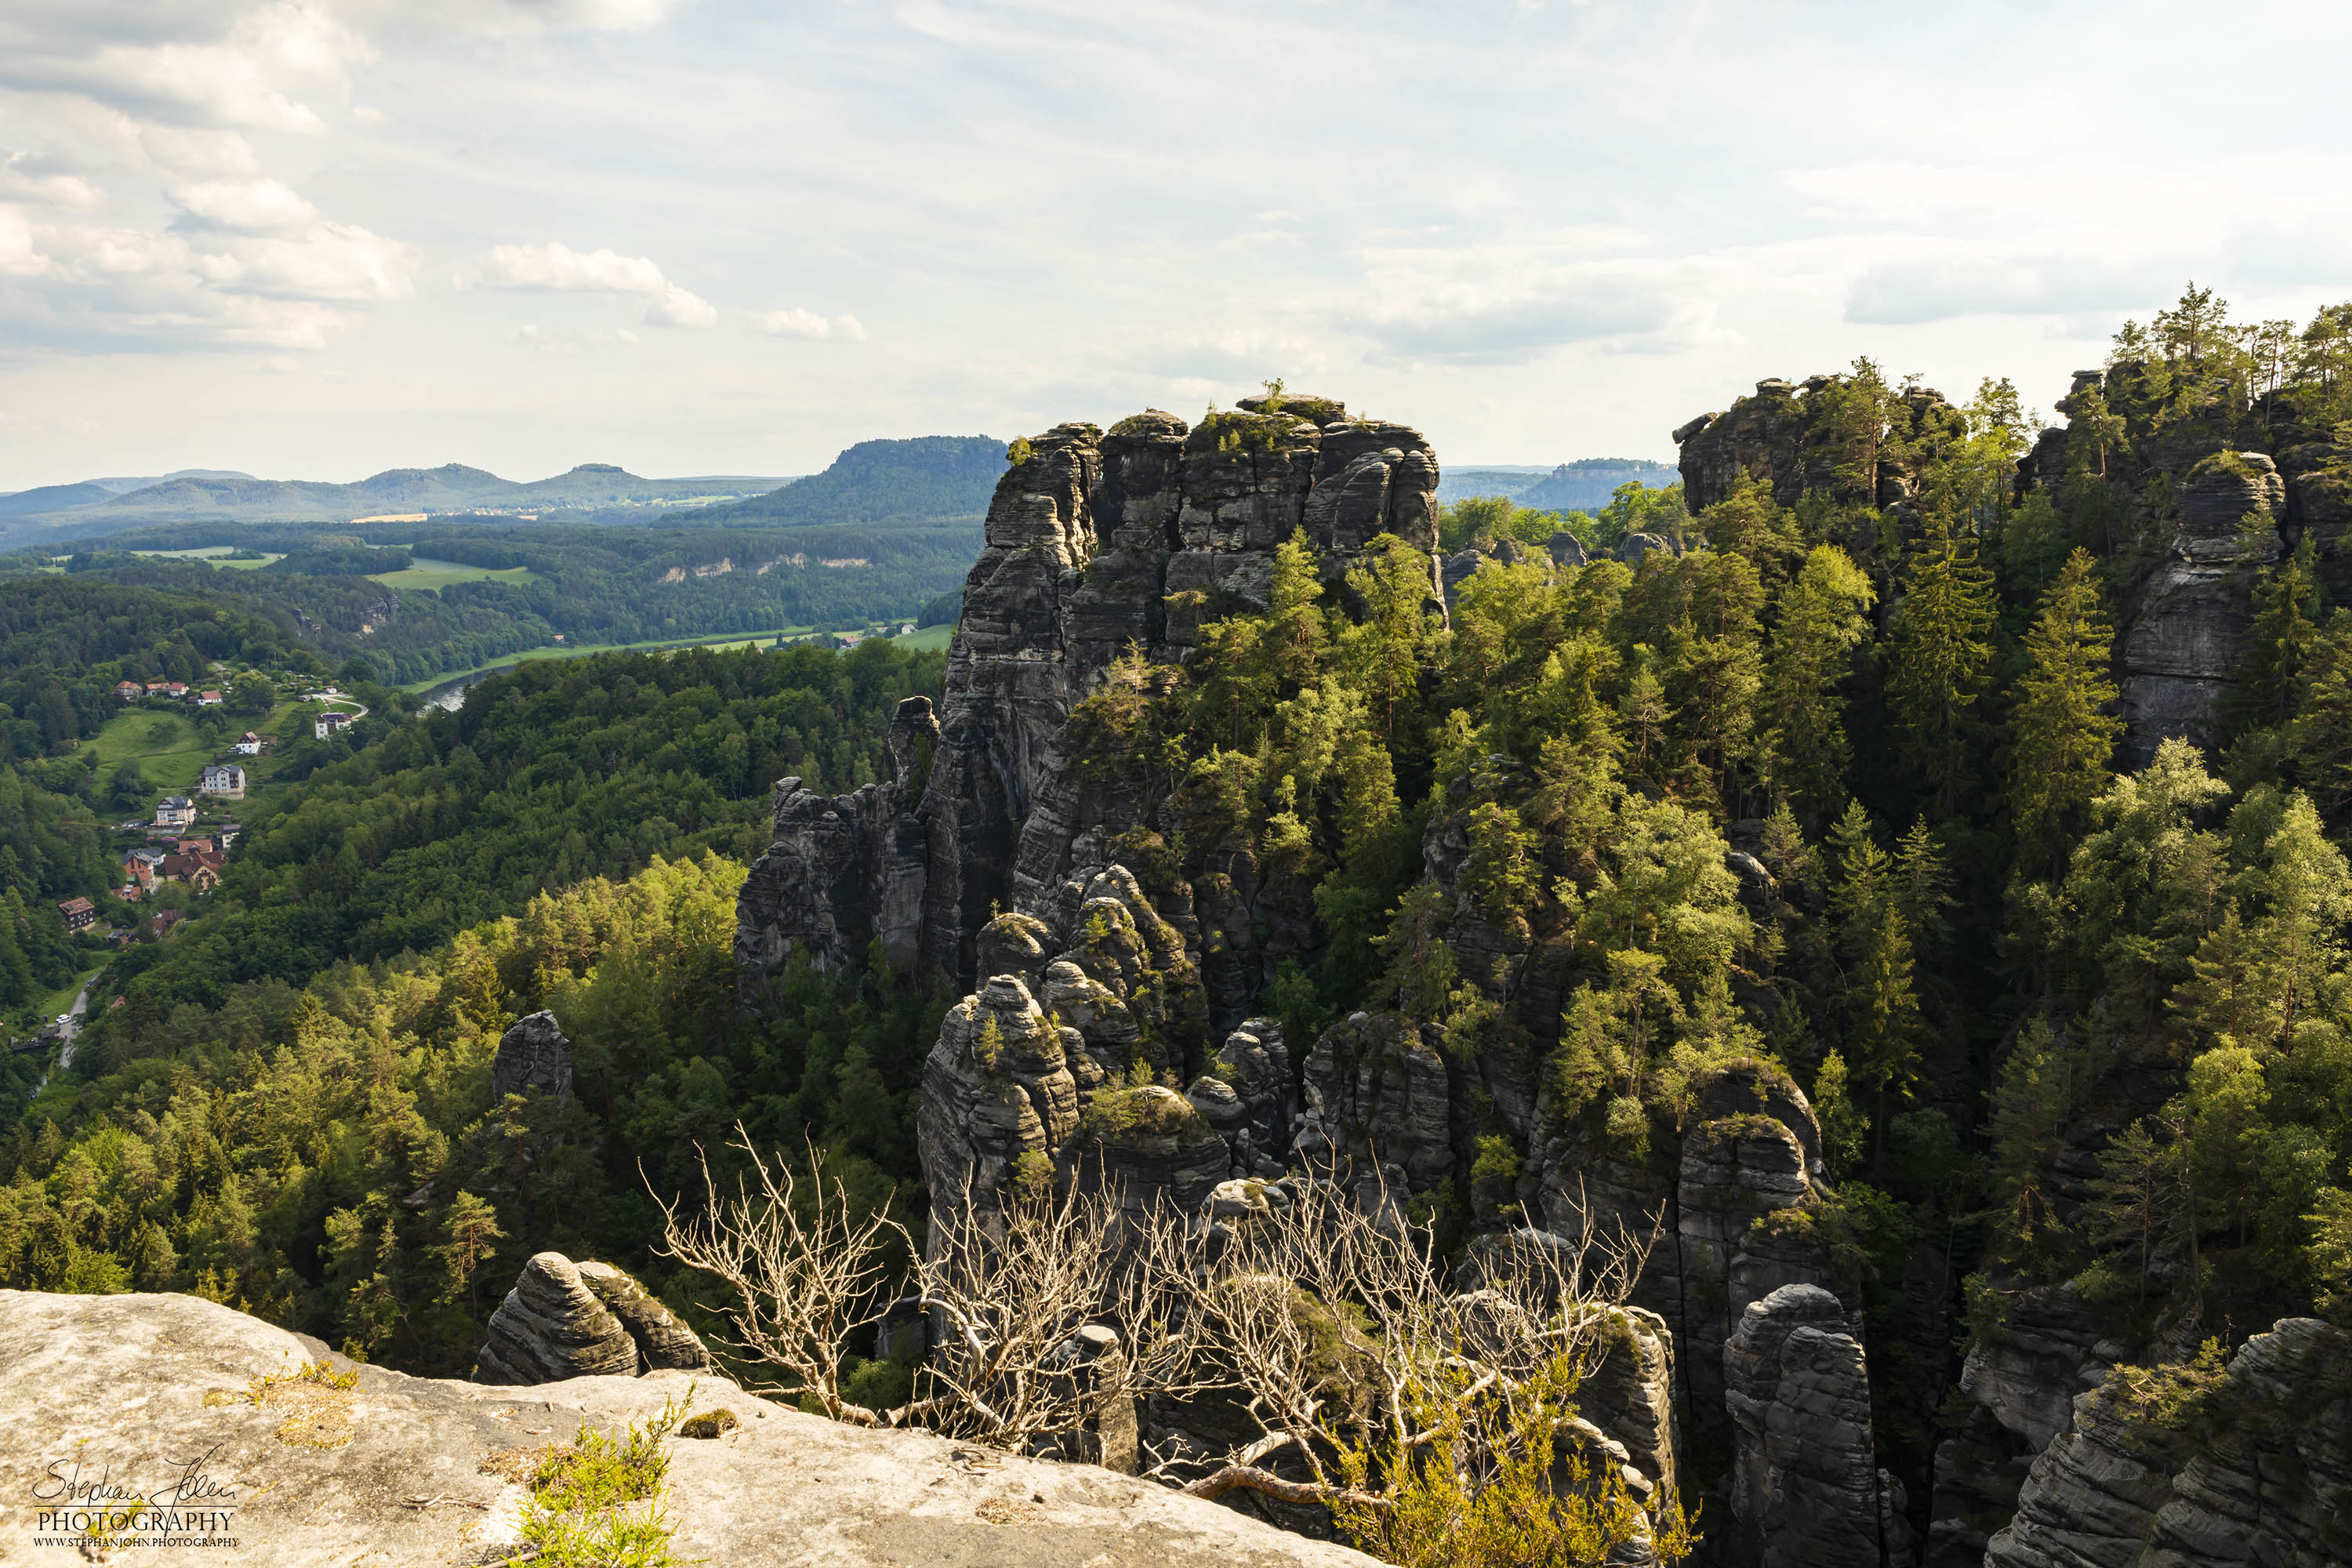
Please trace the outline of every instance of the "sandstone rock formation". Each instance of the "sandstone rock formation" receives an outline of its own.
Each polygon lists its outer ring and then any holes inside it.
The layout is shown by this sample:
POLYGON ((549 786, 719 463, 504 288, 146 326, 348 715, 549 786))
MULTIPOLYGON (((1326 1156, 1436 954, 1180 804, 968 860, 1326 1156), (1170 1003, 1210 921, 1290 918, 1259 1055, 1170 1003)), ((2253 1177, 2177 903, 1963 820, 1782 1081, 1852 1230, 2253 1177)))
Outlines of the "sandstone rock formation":
POLYGON ((167 1495, 190 1471, 227 1490, 202 1498, 238 1545, 188 1554, 281 1568, 327 1568, 359 1562, 432 1567, 503 1560, 519 1549, 522 1489, 481 1467, 490 1456, 569 1440, 583 1422, 613 1432, 690 1395, 696 1412, 730 1412, 714 1437, 671 1441, 666 1498, 677 1559, 744 1568, 875 1568, 912 1563, 1018 1563, 1044 1568, 1370 1568, 1361 1553, 1284 1533, 1221 1507, 1096 1467, 987 1454, 920 1433, 865 1431, 773 1405, 708 1372, 579 1377, 521 1390, 419 1378, 336 1360, 323 1346, 194 1296, 74 1296, 0 1290, 0 1470, 8 1561, 82 1568, 92 1558, 38 1525, 38 1488, 57 1489, 50 1470, 167 1495), (327 1391, 341 1426, 315 1447, 280 1408, 251 1403, 254 1379, 292 1373, 312 1359, 356 1374, 350 1391, 327 1391))
POLYGON ((494 1101, 530 1088, 556 1100, 569 1095, 572 1075, 572 1049, 551 1012, 541 1011, 522 1017, 504 1033, 495 1054, 492 1068, 492 1091, 494 1101))
POLYGON ((1729 497, 1743 478, 1761 485, 1780 505, 1791 506, 1808 491, 1853 488, 1859 467, 1863 489, 1853 498, 1880 508, 1896 507, 1910 500, 1920 458, 1963 433, 1958 411, 1930 388, 1912 388, 1896 395, 1884 414, 1887 427, 1880 447, 1857 467, 1854 452, 1841 444, 1855 427, 1830 375, 1814 375, 1797 387, 1780 378, 1759 381, 1752 395, 1738 399, 1727 411, 1701 416, 1675 430, 1686 506, 1695 514, 1729 497))
POLYGON ((2352 1561, 2352 1334, 2310 1319, 2288 1319, 2252 1337, 2231 1358, 2221 1387, 2160 1420, 2114 1380, 2074 1399, 2072 1429, 2057 1435, 2034 1462, 2012 1523, 1990 1538, 1985 1568, 2189 1568, 2193 1564, 2248 1563, 2310 1568, 2352 1561))
POLYGON ((1846 1310, 1833 1295, 1816 1287, 1792 1283, 1749 1305, 1722 1354, 1727 1398, 1737 1430, 1737 1454, 1731 1503, 1747 1559, 1764 1568, 1873 1568, 1910 1559, 1900 1505, 1874 1462, 1867 1373, 1862 1345, 1847 1327, 1846 1310))
MULTIPOLYGON (((1103 430, 1066 424, 1018 444, 987 515, 985 546, 969 578, 939 715, 909 702, 893 730, 894 778, 829 800, 788 781, 779 786, 772 846, 744 885, 736 944, 748 997, 801 952, 827 965, 845 962, 877 937, 897 958, 943 969, 968 986, 989 978, 977 952, 980 933, 1001 909, 1032 913, 1081 867, 1112 861, 1106 837, 1135 825, 1137 803, 1081 785, 1059 751, 1063 722, 1130 646, 1158 664, 1179 658, 1205 621, 1265 601, 1274 548, 1303 529, 1337 585, 1371 539, 1390 532, 1426 551, 1435 548, 1436 459, 1420 435, 1402 426, 1352 416, 1331 399, 1291 395, 1274 405, 1260 397, 1193 427, 1171 414, 1146 412, 1103 430)), ((1241 940, 1196 955, 1229 1010, 1213 1021, 1229 1029, 1255 986, 1251 912, 1245 898, 1217 926, 1241 940)), ((1190 910, 1160 911, 1181 925, 1190 910)))
POLYGON ((2130 623, 2118 646, 2124 710, 2136 762, 2144 763, 2162 739, 2178 736, 2208 745, 2219 738, 2217 702, 2234 684, 2252 617, 2252 569, 2272 564, 2284 552, 2275 521, 2284 507, 2285 489, 2271 458, 2258 452, 2221 452, 2200 460, 2182 477, 2172 518, 2155 521, 2168 531, 2168 552, 2132 599, 2130 623))
POLYGON ((2070 1285, 2016 1292, 2010 1300, 2000 1333, 1977 1338, 1964 1363, 1958 1386, 1967 1402, 1963 1425, 1937 1447, 1934 1474, 1934 1517, 1929 1521, 1927 1568, 1973 1568, 1981 1562, 1990 1535, 2010 1521, 2033 1459, 2071 1426, 2075 1397, 2104 1378, 2116 1348, 2102 1346, 2096 1320, 2070 1285))
POLYGON ((624 1271, 601 1262, 575 1263, 560 1254, 545 1251, 531 1258, 488 1323, 474 1374, 475 1382, 492 1384, 528 1385, 582 1376, 633 1376, 648 1371, 707 1369, 710 1358, 697 1336, 624 1271))

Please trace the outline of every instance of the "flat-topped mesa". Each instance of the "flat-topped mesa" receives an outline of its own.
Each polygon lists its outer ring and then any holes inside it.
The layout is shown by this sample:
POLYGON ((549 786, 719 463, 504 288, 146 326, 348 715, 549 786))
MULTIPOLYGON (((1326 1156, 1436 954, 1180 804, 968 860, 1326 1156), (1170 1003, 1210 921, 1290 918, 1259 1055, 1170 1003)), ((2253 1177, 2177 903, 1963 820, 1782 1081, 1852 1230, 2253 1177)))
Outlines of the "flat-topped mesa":
POLYGON ((779 786, 772 844, 746 880, 736 947, 747 1001, 800 953, 827 967, 852 961, 878 937, 897 961, 946 971, 966 988, 980 983, 975 940, 993 914, 1048 897, 1079 864, 1101 861, 1106 840, 1139 825, 1133 802, 1078 789, 1060 748, 1063 723, 1130 647, 1151 663, 1180 663, 1207 621, 1266 605, 1275 548, 1303 530, 1335 584, 1374 538, 1391 533, 1434 557, 1438 464, 1425 439, 1409 427, 1351 416, 1338 400, 1297 395, 1247 399, 1195 425, 1150 409, 1109 427, 1072 422, 1013 443, 986 517, 984 547, 968 578, 936 724, 901 713, 907 745, 893 729, 894 779, 843 796, 779 786))

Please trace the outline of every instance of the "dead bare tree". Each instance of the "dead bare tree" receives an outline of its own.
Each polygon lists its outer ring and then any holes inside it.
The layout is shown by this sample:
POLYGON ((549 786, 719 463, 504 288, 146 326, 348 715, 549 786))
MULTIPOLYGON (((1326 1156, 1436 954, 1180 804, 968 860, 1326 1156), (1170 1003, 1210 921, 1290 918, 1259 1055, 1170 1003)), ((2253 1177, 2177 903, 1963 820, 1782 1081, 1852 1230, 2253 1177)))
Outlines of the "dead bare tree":
POLYGON ((1333 1469, 1339 1456, 1374 1446, 1401 1456, 1463 1436, 1452 1407, 1476 1405, 1499 1432, 1511 1426, 1518 1391, 1587 1374, 1605 1352, 1607 1323, 1631 1289, 1654 1239, 1580 1223, 1573 1239, 1528 1230, 1486 1240, 1472 1252, 1465 1282, 1451 1279, 1429 1223, 1410 1223, 1377 1179, 1354 1192, 1328 1179, 1269 1185, 1265 1211, 1229 1222, 1213 1239, 1171 1215, 1150 1222, 1146 1249, 1155 1289, 1187 1325, 1190 1342, 1262 1430, 1185 1489, 1211 1498, 1241 1488, 1282 1499, 1382 1506, 1333 1469), (1277 1475, 1267 1463, 1286 1455, 1306 1481, 1277 1475), (1449 1407, 1447 1419, 1432 1418, 1433 1401, 1449 1407))
POLYGON ((883 1419, 877 1413, 843 1400, 838 1381, 851 1331, 869 1321, 890 1275, 891 1241, 912 1250, 906 1230, 882 1210, 857 1220, 837 1177, 828 1184, 822 1153, 810 1145, 808 1202, 786 1163, 762 1154, 739 1122, 731 1145, 750 1161, 730 1194, 723 1192, 702 1156, 705 1207, 681 1220, 678 1199, 654 1194, 666 1218, 662 1254, 719 1280, 733 1299, 720 1310, 735 1331, 730 1348, 786 1373, 785 1393, 812 1394, 832 1418, 872 1426, 883 1419))
POLYGON ((835 1418, 868 1425, 918 1425, 1013 1451, 1045 1451, 1139 1399, 1219 1397, 1244 1411, 1257 1435, 1220 1453, 1147 1447, 1148 1472, 1208 1498, 1239 1489, 1367 1517, 1391 1509, 1399 1491, 1437 1465, 1466 1496, 1489 1477, 1519 1476, 1561 1436, 1588 1449, 1607 1441, 1572 1411, 1567 1396, 1606 1352, 1611 1328, 1654 1241, 1580 1214, 1568 1237, 1531 1229, 1482 1238, 1451 1268, 1428 1222, 1411 1222, 1377 1178, 1350 1188, 1327 1177, 1293 1177, 1255 1189, 1253 1211, 1214 1223, 1162 1204, 1130 1212, 1113 1189, 1034 1178, 935 1207, 927 1248, 885 1213, 857 1218, 813 1148, 808 1194, 781 1163, 761 1154, 739 1127, 734 1143, 750 1163, 730 1194, 704 1169, 707 1207, 688 1218, 666 1201, 665 1253, 726 1285, 734 1350, 775 1367, 835 1418), (844 1400, 838 1383, 851 1331, 876 1320, 896 1253, 908 1259, 906 1304, 929 1316, 935 1339, 908 1405, 879 1412, 844 1400))
POLYGON ((1073 1185, 1058 1192, 1047 1182, 1016 1184, 1003 1192, 993 1211, 976 1203, 967 1177, 964 1192, 944 1217, 936 1209, 929 1247, 915 1267, 916 1295, 940 1330, 926 1370, 929 1393, 892 1416, 1017 1451, 1085 1426, 1114 1401, 1198 1391, 1197 1359, 1183 1324, 1172 1323, 1155 1298, 1155 1284, 1115 1187, 1073 1185), (1114 1354, 1101 1354, 1099 1330, 1114 1324, 1119 1339, 1114 1354))

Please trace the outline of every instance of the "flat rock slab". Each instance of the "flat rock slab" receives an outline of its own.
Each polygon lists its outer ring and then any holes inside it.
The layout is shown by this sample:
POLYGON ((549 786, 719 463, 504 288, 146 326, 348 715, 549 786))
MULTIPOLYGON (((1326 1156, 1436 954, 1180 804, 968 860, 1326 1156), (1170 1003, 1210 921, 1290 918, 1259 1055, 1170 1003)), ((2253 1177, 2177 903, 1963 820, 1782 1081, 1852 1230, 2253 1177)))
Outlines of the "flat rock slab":
POLYGON ((870 1432, 781 1408, 709 1373, 582 1377, 522 1389, 423 1379, 365 1365, 332 1411, 250 1402, 251 1381, 325 1357, 321 1345, 202 1299, 178 1295, 79 1296, 0 1291, 0 1562, 59 1565, 90 1561, 40 1516, 74 1501, 58 1495, 69 1481, 172 1501, 174 1487, 192 1494, 185 1510, 226 1511, 227 1547, 112 1550, 104 1561, 355 1567, 496 1563, 515 1548, 522 1491, 480 1467, 489 1454, 570 1439, 583 1422, 615 1429, 692 1392, 695 1411, 731 1410, 739 1423, 715 1439, 672 1439, 668 1501, 680 1558, 738 1568, 1278 1568, 1371 1564, 1361 1553, 1286 1534, 1226 1509, 1103 1469, 1004 1456, 919 1433, 870 1432), (314 1447, 305 1436, 337 1436, 349 1426, 342 1447, 314 1447))

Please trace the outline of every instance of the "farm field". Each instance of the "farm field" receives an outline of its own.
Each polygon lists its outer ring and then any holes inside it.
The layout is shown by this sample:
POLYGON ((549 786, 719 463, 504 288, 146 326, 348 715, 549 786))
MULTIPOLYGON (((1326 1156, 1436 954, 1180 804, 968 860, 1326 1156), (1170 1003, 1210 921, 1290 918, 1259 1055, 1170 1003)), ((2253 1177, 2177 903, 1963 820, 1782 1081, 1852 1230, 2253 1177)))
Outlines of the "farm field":
POLYGON ((126 759, 135 757, 148 783, 167 793, 186 793, 194 787, 203 766, 215 759, 223 743, 207 738, 194 725, 193 710, 186 714, 133 707, 110 719, 96 737, 86 743, 95 749, 108 775, 126 759))
POLYGON ((436 592, 453 584, 480 581, 491 581, 520 584, 536 581, 535 574, 527 567, 496 570, 418 555, 412 557, 412 566, 398 572, 372 574, 371 579, 392 588, 436 592))
POLYGON ((527 649, 467 669, 445 672, 403 685, 402 689, 413 693, 420 693, 493 669, 502 668, 525 660, 574 658, 617 651, 642 651, 703 647, 716 650, 772 644, 776 637, 797 637, 811 635, 816 628, 806 626, 789 626, 751 635, 724 633, 687 639, 657 639, 622 644, 571 645, 527 649))
POLYGON ((202 561, 213 566, 241 570, 256 570, 283 558, 281 553, 266 553, 253 558, 231 560, 226 558, 232 546, 215 545, 174 551, 141 551, 134 553, 153 558, 202 561))
MULTIPOLYGON (((194 790, 204 764, 222 758, 229 741, 247 728, 270 732, 292 709, 317 706, 308 701, 279 703, 258 723, 248 717, 231 718, 226 734, 219 741, 206 739, 194 723, 194 714, 132 707, 111 719, 95 738, 84 742, 98 751, 102 773, 100 787, 110 782, 113 770, 126 759, 135 757, 147 782, 161 793, 188 794, 194 790)), ((250 788, 267 780, 274 771, 275 758, 266 753, 258 757, 234 758, 247 768, 250 788)))

